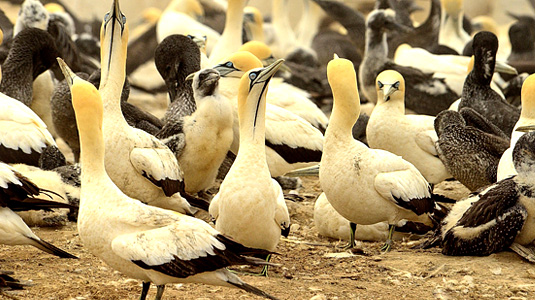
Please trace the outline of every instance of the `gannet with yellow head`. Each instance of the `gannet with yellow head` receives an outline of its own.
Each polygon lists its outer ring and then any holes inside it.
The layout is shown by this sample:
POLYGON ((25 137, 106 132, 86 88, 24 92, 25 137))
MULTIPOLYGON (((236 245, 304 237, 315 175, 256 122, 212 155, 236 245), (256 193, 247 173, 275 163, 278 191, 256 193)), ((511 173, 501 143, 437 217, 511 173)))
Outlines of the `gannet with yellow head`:
POLYGON ((464 9, 463 10, 464 0, 441 0, 441 4, 442 8, 441 13, 442 13, 439 34, 438 44, 446 46, 454 50, 459 54, 462 54, 465 46, 471 39, 470 35, 464 31, 463 27, 464 9))
POLYGON ((517 174, 513 162, 512 152, 518 140, 525 132, 520 132, 516 130, 519 127, 531 125, 535 124, 535 75, 531 75, 527 77, 522 85, 521 96, 521 111, 520 116, 514 127, 511 137, 510 146, 502 155, 499 162, 497 172, 497 181, 498 181, 517 174))
POLYGON ((235 160, 221 185, 218 193, 212 200, 209 211, 211 216, 215 219, 216 229, 240 242, 246 246, 274 251, 282 232, 288 232, 290 224, 289 215, 280 186, 271 177, 266 160, 265 151, 265 134, 266 94, 270 80, 284 60, 279 60, 268 67, 259 69, 253 69, 245 73, 240 81, 238 96, 238 108, 240 139, 240 147, 235 160))
POLYGON ((244 9, 248 1, 246 0, 229 0, 226 12, 225 25, 223 32, 214 47, 210 53, 209 60, 211 65, 215 65, 228 56, 237 51, 242 44, 243 21, 244 9))
POLYGON ((359 116, 360 108, 360 102, 355 71, 351 61, 339 58, 335 58, 328 64, 327 71, 328 80, 333 92, 334 102, 330 121, 325 136, 323 152, 320 166, 319 175, 321 186, 327 198, 336 211, 353 223, 367 225, 385 221, 389 223, 389 234, 383 250, 388 251, 392 244, 392 235, 396 224, 402 219, 411 220, 419 219, 423 223, 431 223, 428 213, 433 212, 435 204, 431 197, 431 187, 418 170, 413 165, 402 158, 385 150, 369 148, 364 144, 354 139, 352 135, 352 129, 359 116))
POLYGON ((129 126, 121 111, 120 99, 125 78, 126 55, 128 38, 128 26, 126 18, 119 9, 119 0, 114 0, 111 11, 105 15, 101 30, 101 79, 99 91, 104 102, 104 112, 103 129, 106 147, 105 161, 107 170, 110 177, 124 193, 136 199, 140 199, 151 205, 184 212, 191 212, 189 205, 181 195, 189 197, 183 190, 182 172, 179 167, 175 156, 166 145, 153 136, 143 131, 129 126))
POLYGON ((70 86, 81 143, 82 186, 78 222, 78 230, 81 239, 87 249, 114 269, 129 277, 144 281, 140 300, 145 300, 151 283, 158 285, 156 299, 161 299, 166 283, 202 283, 239 288, 270 299, 277 299, 262 291, 243 282, 235 275, 229 272, 225 267, 240 264, 266 264, 261 260, 247 257, 242 255, 265 254, 269 251, 249 248, 235 242, 223 235, 202 220, 168 210, 146 205, 139 201, 124 194, 107 175, 104 161, 106 155, 104 137, 103 100, 94 86, 76 76, 60 59, 61 67, 70 86))
POLYGON ((370 116, 366 131, 367 142, 370 148, 383 149, 400 156, 415 166, 429 183, 437 184, 451 176, 438 156, 435 144, 438 138, 434 128, 435 117, 424 115, 405 115, 405 80, 401 74, 393 70, 387 70, 380 73, 376 78, 377 103, 370 116))
MULTIPOLYGON (((283 175, 288 171, 316 164, 321 158, 321 154, 323 139, 322 133, 308 122, 295 114, 287 110, 271 104, 267 103, 266 107, 266 150, 268 165, 272 176, 275 177, 283 175)), ((262 67, 262 63, 253 54, 243 51, 239 51, 230 56, 226 60, 215 67, 221 73, 220 86, 221 93, 229 98, 233 104, 234 110, 234 140, 231 150, 236 154, 239 146, 238 105, 237 93, 240 79, 245 72, 252 69, 262 67)))

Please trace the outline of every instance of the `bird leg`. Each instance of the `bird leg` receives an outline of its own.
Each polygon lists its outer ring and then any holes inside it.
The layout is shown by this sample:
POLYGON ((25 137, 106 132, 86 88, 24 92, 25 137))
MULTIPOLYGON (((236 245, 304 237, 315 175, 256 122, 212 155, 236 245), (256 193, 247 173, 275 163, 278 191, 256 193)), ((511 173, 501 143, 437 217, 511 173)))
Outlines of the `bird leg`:
POLYGON ((163 285, 157 285, 157 291, 156 295, 155 300, 161 300, 162 297, 164 292, 165 286, 165 284, 161 284, 163 285))
POLYGON ((347 250, 351 249, 355 247, 355 236, 357 225, 357 224, 350 222, 350 238, 348 244, 347 244, 341 249, 347 250))
POLYGON ((147 295, 151 284, 150 282, 143 282, 142 285, 142 291, 139 300, 146 300, 147 295))
POLYGON ((387 239, 384 245, 381 249, 384 253, 389 252, 393 243, 392 238, 395 229, 395 225, 389 224, 389 230, 387 239))
MULTIPOLYGON (((264 265, 261 272, 257 275, 262 276, 268 277, 268 267, 269 267, 268 265, 264 265)), ((269 262, 271 257, 271 254, 268 254, 266 260, 266 262, 269 262)))

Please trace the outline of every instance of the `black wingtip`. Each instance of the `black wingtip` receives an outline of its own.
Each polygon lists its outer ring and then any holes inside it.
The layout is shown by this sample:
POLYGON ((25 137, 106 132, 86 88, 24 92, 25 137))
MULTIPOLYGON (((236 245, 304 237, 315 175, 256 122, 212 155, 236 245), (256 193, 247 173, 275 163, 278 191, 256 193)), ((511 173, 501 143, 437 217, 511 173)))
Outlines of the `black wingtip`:
POLYGON ((51 244, 43 240, 41 240, 31 239, 37 242, 38 244, 37 248, 48 253, 55 255, 61 258, 66 258, 77 259, 79 258, 75 256, 51 244))
POLYGON ((181 196, 188 201, 189 204, 196 208, 201 209, 205 211, 208 211, 210 204, 210 202, 208 200, 198 197, 190 195, 186 192, 180 192, 181 196))
POLYGON ((239 283, 229 282, 227 283, 231 284, 236 287, 246 291, 253 294, 269 299, 275 300, 279 300, 279 298, 273 296, 253 286, 243 282, 239 283))

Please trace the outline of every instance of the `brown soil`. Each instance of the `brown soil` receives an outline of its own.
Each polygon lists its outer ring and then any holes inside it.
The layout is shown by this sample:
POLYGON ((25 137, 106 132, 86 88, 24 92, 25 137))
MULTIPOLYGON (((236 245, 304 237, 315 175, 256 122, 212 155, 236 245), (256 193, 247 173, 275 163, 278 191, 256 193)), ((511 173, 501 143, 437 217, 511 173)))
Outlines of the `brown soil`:
MULTIPOLYGON (((535 268, 512 252, 504 252, 485 257, 449 257, 441 254, 440 249, 416 250, 410 248, 410 242, 396 242, 391 253, 381 254, 379 250, 381 243, 362 243, 358 245, 363 251, 359 254, 345 252, 336 247, 341 243, 318 236, 313 224, 313 202, 319 191, 317 178, 304 180, 304 187, 298 191, 303 200, 298 202, 288 202, 293 225, 290 238, 279 243, 274 261, 282 266, 270 268, 269 278, 246 275, 240 276, 243 280, 281 299, 441 299, 532 299, 535 294, 535 268)), ((140 282, 126 277, 108 267, 84 248, 76 232, 76 224, 71 223, 61 228, 33 228, 37 235, 78 256, 80 260, 60 259, 28 246, 0 246, 1 269, 14 271, 16 278, 30 281, 33 285, 21 291, 4 292, 0 299, 15 297, 19 299, 138 299, 141 288, 140 282)), ((262 299, 237 289, 194 284, 176 285, 167 285, 163 299, 262 299)), ((439 190, 451 197, 460 198, 467 190, 453 181, 438 186, 439 190)), ((152 287, 148 299, 153 299, 156 290, 152 287)))

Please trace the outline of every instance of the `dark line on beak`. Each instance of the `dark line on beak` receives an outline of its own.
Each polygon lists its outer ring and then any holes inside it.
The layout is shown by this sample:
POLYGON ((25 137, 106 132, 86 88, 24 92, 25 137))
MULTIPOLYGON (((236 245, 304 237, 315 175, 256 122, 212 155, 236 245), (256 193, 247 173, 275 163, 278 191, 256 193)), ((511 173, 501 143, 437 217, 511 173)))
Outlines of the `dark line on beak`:
POLYGON ((257 102, 255 114, 253 126, 255 129, 256 127, 257 118, 258 114, 259 106, 262 96, 264 93, 266 89, 269 82, 270 81, 263 81, 264 85, 263 86, 257 102))

